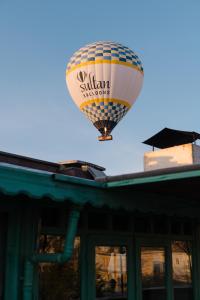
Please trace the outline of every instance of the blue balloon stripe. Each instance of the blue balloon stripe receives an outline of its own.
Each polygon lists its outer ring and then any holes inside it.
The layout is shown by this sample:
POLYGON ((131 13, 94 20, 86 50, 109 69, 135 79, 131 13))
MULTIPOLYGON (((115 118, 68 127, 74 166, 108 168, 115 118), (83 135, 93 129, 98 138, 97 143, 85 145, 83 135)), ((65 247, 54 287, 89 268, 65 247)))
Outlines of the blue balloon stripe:
POLYGON ((110 42, 105 41, 107 42, 99 41, 101 42, 98 42, 87 45, 76 52, 74 54, 70 60, 67 67, 67 71, 68 71, 79 64, 86 62, 95 61, 95 60, 100 58, 103 60, 109 60, 107 61, 117 60, 123 62, 127 62, 132 65, 137 67, 142 73, 143 71, 142 63, 136 54, 130 49, 129 48, 118 43, 110 42))

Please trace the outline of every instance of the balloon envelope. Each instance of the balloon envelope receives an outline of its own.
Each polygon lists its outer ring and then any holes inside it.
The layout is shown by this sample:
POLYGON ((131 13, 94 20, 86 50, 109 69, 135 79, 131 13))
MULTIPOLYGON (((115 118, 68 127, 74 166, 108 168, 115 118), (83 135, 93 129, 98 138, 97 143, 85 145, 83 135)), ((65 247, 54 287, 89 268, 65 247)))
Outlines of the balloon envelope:
POLYGON ((141 89, 143 81, 143 69, 141 61, 135 53, 130 49, 118 43, 102 41, 87 45, 74 53, 67 66, 66 75, 66 80, 69 91, 75 103, 78 107, 90 120, 103 136, 108 136, 116 125, 125 115, 134 103, 141 89))

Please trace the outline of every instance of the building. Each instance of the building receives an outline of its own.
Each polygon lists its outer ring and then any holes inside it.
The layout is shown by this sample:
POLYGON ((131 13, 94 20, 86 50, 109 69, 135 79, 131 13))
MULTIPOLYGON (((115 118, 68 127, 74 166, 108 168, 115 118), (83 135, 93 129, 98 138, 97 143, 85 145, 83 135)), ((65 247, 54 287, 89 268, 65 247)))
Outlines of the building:
POLYGON ((200 300, 200 295, 200 163, 196 163, 136 173, 116 176, 106 176, 103 168, 89 163, 78 161, 52 163, 6 153, 0 151, 0 194, 1 200, 0 237, 1 241, 0 256, 0 300, 70 300, 74 299, 89 300, 114 300, 200 300))

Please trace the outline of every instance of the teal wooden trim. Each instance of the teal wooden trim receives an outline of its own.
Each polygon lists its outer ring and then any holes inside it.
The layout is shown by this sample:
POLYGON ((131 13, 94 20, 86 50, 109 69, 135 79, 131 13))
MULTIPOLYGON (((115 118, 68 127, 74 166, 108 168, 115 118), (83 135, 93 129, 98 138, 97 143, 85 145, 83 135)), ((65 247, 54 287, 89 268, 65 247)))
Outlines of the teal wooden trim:
POLYGON ((134 249, 133 238, 129 238, 126 243, 127 247, 127 276, 128 274, 127 281, 127 288, 128 300, 131 299, 129 300, 135 299, 135 294, 136 286, 134 264, 134 249))
POLYGON ((40 234, 43 235, 43 234, 46 235, 55 235, 53 236, 58 235, 65 236, 66 232, 66 229, 62 227, 54 228, 56 227, 45 227, 41 229, 40 234))
POLYGON ((169 242, 169 240, 164 237, 167 237, 163 235, 162 238, 162 239, 157 237, 155 234, 154 237, 145 236, 145 237, 141 235, 140 237, 136 237, 136 241, 139 246, 142 247, 144 246, 149 247, 167 247, 169 242))
POLYGON ((90 195, 92 190, 96 191, 97 188, 104 185, 95 181, 80 178, 64 175, 54 174, 46 172, 38 171, 33 171, 19 168, 0 166, 0 191, 7 195, 15 196, 20 193, 24 194, 31 198, 35 198, 48 197, 55 201, 63 201, 67 199, 75 199, 78 203, 81 201, 89 201, 86 197, 86 193, 90 195), (78 185, 79 186, 76 190, 74 187, 78 185))
POLYGON ((85 234, 81 234, 80 237, 80 275, 80 284, 81 290, 80 288, 81 295, 80 299, 88 299, 88 291, 87 287, 88 273, 88 269, 87 271, 88 265, 92 262, 88 262, 87 251, 87 235, 85 234))
POLYGON ((87 277, 86 275, 87 281, 87 300, 92 300, 96 299, 96 282, 95 257, 95 242, 90 239, 88 239, 87 246, 87 258, 86 256, 87 262, 87 277))
MULTIPOLYGON (((34 292, 38 290, 36 289, 33 292, 33 287, 34 281, 33 283, 34 273, 34 267, 33 263, 46 262, 50 262, 63 263, 68 261, 71 257, 73 253, 74 245, 74 241, 77 231, 77 227, 80 214, 80 210, 76 208, 76 209, 71 210, 69 217, 65 240, 64 249, 63 253, 53 254, 36 254, 31 257, 27 258, 25 262, 24 273, 23 297, 23 300, 32 300, 34 292)), ((33 223, 29 221, 29 225, 33 223)), ((32 246, 35 243, 31 243, 32 246)), ((37 296, 35 296, 35 299, 37 299, 37 296)))
POLYGON ((33 263, 28 260, 25 261, 24 273, 24 277, 23 292, 23 300, 32 300, 33 298, 33 276, 34 268, 33 263))
POLYGON ((192 244, 192 280, 193 286, 194 300, 199 300, 200 298, 200 225, 197 225, 194 231, 194 234, 195 238, 192 244))
POLYGON ((165 260, 166 272, 166 282, 167 296, 167 300, 174 300, 174 295, 173 282, 173 278, 172 261, 172 256, 171 241, 168 241, 167 246, 167 248, 165 245, 166 262, 165 260))
POLYGON ((61 174, 54 174, 54 177, 53 177, 55 181, 65 182, 70 183, 81 185, 85 185, 93 187, 104 188, 106 187, 106 183, 102 182, 98 182, 94 180, 91 180, 78 177, 69 176, 61 174))
POLYGON ((136 240, 135 243, 135 268, 136 284, 135 299, 138 300, 142 300, 142 286, 141 269, 141 246, 139 240, 136 240))
POLYGON ((13 211, 9 213, 8 222, 7 248, 6 264, 5 285, 5 295, 4 300, 16 300, 18 299, 19 289, 19 253, 20 241, 21 219, 21 213, 19 209, 13 211))
POLYGON ((194 237, 190 235, 179 235, 163 234, 159 234, 153 233, 155 234, 143 233, 134 233, 135 237, 139 240, 145 240, 150 242, 152 240, 155 245, 159 242, 157 241, 164 241, 165 246, 168 242, 174 241, 172 240, 185 241, 193 241, 194 239, 194 237))
POLYGON ((54 174, 46 172, 32 171, 20 168, 6 167, 0 166, 0 192, 6 195, 14 197, 20 194, 23 194, 30 198, 29 201, 35 202, 39 199, 44 198, 52 200, 52 201, 61 202, 67 201, 77 205, 84 205, 87 203, 97 207, 102 207, 107 203, 108 206, 119 207, 120 204, 117 203, 114 198, 110 197, 109 193, 107 193, 105 189, 99 188, 105 184, 101 183, 98 183, 95 181, 63 175, 60 178, 59 174, 54 174))
POLYGON ((96 231, 96 234, 88 234, 87 238, 88 240, 88 244, 90 244, 90 248, 92 246, 125 246, 130 244, 130 240, 132 237, 133 236, 129 233, 130 234, 120 234, 116 232, 115 234, 103 234, 98 232, 98 234, 96 231))
POLYGON ((86 258, 87 262, 87 269, 84 269, 87 271, 88 277, 85 273, 84 277, 85 275, 87 279, 87 298, 84 299, 92 300, 96 299, 96 288, 95 290, 96 285, 95 252, 95 247, 98 246, 125 246, 127 251, 127 262, 128 284, 128 300, 130 300, 134 299, 133 296, 133 292, 134 278, 133 273, 131 269, 133 268, 131 256, 132 256, 132 239, 130 235, 129 236, 119 235, 114 236, 110 235, 104 235, 98 234, 94 235, 88 235, 87 238, 87 254, 86 258))
POLYGON ((171 264, 170 251, 170 241, 165 239, 159 239, 154 236, 154 238, 136 238, 136 272, 137 292, 136 299, 138 300, 142 300, 142 288, 141 267, 141 248, 144 247, 160 247, 164 249, 165 253, 165 279, 167 300, 173 300, 172 280, 171 265, 168 264, 171 264))
POLYGON ((107 187, 109 188, 120 187, 124 186, 137 185, 151 183, 166 181, 175 180, 185 179, 187 178, 200 177, 200 170, 194 170, 192 171, 187 171, 183 172, 173 173, 162 175, 158 175, 146 177, 136 178, 127 179, 116 181, 107 182, 107 187))
POLYGON ((154 193, 136 191, 133 189, 124 189, 121 187, 131 185, 154 182, 162 180, 180 179, 183 176, 187 177, 197 176, 199 171, 195 170, 190 172, 162 175, 164 176, 156 176, 123 180, 119 182, 98 182, 86 179, 72 177, 60 174, 54 174, 47 172, 27 170, 22 168, 0 166, 0 191, 6 195, 16 196, 22 193, 29 197, 29 201, 35 202, 39 199, 43 198, 47 198, 53 201, 60 202, 67 201, 77 205, 83 206, 88 203, 97 208, 106 206, 112 209, 123 209, 130 211, 138 210, 143 212, 162 213, 170 215, 175 214, 185 216, 199 216, 199 210, 196 201, 174 197, 170 195, 161 195, 154 193))
POLYGON ((11 166, 0 166, 0 190, 8 194, 14 194, 17 192, 23 192, 32 195, 40 197, 45 195, 45 193, 53 198, 53 199, 57 197, 55 191, 60 189, 59 193, 61 198, 63 198, 62 188, 69 184, 69 186, 73 185, 77 185, 85 187, 91 187, 101 189, 108 189, 116 187, 144 184, 164 181, 184 179, 187 178, 200 177, 200 170, 196 170, 173 173, 161 175, 144 176, 139 178, 123 179, 116 181, 98 181, 75 177, 61 174, 57 174, 43 171, 23 168, 10 165, 11 166), (43 195, 41 195, 41 188, 43 188, 43 195), (12 182, 12 185, 9 183, 12 182))
POLYGON ((80 214, 80 210, 76 209, 74 209, 70 212, 69 217, 68 224, 65 239, 65 241, 63 253, 53 254, 36 254, 32 256, 31 260, 36 263, 41 262, 50 262, 63 263, 68 261, 71 257, 73 252, 74 246, 74 242, 77 231, 78 222, 80 214))
POLYGON ((28 203, 24 208, 23 212, 22 229, 22 248, 25 259, 24 264, 24 272, 23 293, 23 299, 26 300, 32 300, 33 296, 35 292, 34 283, 34 267, 31 261, 30 262, 30 258, 32 254, 35 250, 35 248, 38 230, 39 212, 38 210, 31 207, 30 207, 28 203))

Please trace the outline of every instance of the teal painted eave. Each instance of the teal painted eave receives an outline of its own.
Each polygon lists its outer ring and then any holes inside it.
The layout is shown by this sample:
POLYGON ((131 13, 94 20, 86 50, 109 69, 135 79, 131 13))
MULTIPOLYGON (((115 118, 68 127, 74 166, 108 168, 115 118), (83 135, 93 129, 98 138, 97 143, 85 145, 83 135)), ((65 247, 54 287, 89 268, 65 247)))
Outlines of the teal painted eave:
POLYGON ((140 189, 139 191, 133 187, 142 186, 146 184, 150 184, 168 181, 169 182, 174 180, 181 183, 181 179, 200 177, 200 170, 191 170, 189 171, 148 176, 144 173, 138 174, 123 175, 122 180, 114 181, 110 181, 112 177, 106 177, 105 181, 101 182, 69 176, 61 174, 29 169, 8 165, 4 166, 0 165, 0 192, 5 195, 12 196, 13 201, 17 195, 19 200, 21 194, 28 196, 27 201, 30 199, 42 205, 42 199, 46 198, 61 203, 66 201, 82 207, 87 203, 94 207, 98 208, 106 206, 112 209, 124 209, 127 211, 133 211, 138 210, 143 212, 164 213, 170 215, 174 214, 188 216, 200 215, 200 205, 190 199, 184 199, 174 194, 172 189, 170 195, 160 194, 156 194, 156 188, 151 191, 140 189), (129 179, 124 177, 129 175, 129 179))
POLYGON ((20 168, 9 166, 0 166, 0 191, 6 195, 15 196, 18 194, 24 194, 31 198, 39 198, 46 197, 56 201, 72 200, 74 203, 74 200, 79 203, 86 201, 88 201, 87 194, 89 197, 89 191, 94 192, 97 188, 101 190, 105 184, 96 182, 91 180, 85 179, 64 175, 32 170, 18 167, 20 168))
POLYGON ((94 187, 101 188, 105 188, 107 184, 104 182, 98 182, 94 180, 92 180, 76 177, 60 174, 55 174, 53 175, 55 180, 65 183, 71 183, 80 185, 84 185, 94 187))
MULTIPOLYGON (((148 192, 136 191, 133 186, 163 182, 173 180, 177 181, 188 178, 200 177, 200 170, 191 170, 180 172, 148 176, 142 173, 143 177, 136 174, 131 174, 132 178, 125 178, 125 174, 121 180, 111 181, 111 177, 106 177, 107 181, 99 182, 92 180, 69 176, 61 174, 23 168, 10 165, 4 166, 0 165, 0 192, 6 195, 15 196, 22 194, 24 194, 32 199, 48 198, 56 202, 70 201, 75 204, 83 206, 87 203, 91 204, 92 206, 99 207, 106 205, 111 208, 139 209, 142 205, 140 201, 144 201, 143 209, 153 210, 152 209, 154 201, 158 201, 154 205, 157 210, 157 203, 160 203, 166 200, 166 203, 169 203, 169 197, 164 195, 156 195, 156 190, 150 193, 148 192)), ((173 196, 173 190, 170 198, 171 202, 173 196)), ((174 202, 178 203, 175 198, 174 202)))
POLYGON ((132 178, 119 180, 107 182, 107 187, 110 188, 116 188, 121 187, 138 185, 154 183, 159 182, 169 181, 185 179, 189 178, 200 177, 200 170, 191 170, 193 171, 189 171, 173 173, 161 175, 156 175, 144 177, 136 178, 132 178))

